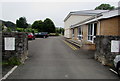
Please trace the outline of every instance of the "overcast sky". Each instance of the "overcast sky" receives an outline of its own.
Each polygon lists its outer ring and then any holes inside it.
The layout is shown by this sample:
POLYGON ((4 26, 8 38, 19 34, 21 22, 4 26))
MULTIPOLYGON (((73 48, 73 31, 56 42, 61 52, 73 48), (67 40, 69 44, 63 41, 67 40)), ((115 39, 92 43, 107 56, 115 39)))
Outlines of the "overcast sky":
POLYGON ((23 16, 27 18, 28 23, 32 24, 35 20, 45 20, 43 19, 48 18, 52 19, 56 26, 57 27, 63 27, 64 25, 64 21, 63 23, 64 18, 68 15, 68 13, 72 11, 89 10, 93 9, 97 6, 98 6, 103 3, 107 3, 112 5, 113 6, 117 7, 118 5, 118 1, 120 0, 97 0, 97 2, 94 1, 96 0, 91 0, 89 3, 88 0, 84 0, 84 2, 80 0, 62 0, 58 1, 52 0, 43 0, 45 1, 41 0, 40 1, 36 0, 28 0, 30 1, 26 0, 4 0, 0 2, 0 19, 7 21, 11 21, 15 23, 16 21, 16 19, 20 18, 18 17, 23 17, 23 16))

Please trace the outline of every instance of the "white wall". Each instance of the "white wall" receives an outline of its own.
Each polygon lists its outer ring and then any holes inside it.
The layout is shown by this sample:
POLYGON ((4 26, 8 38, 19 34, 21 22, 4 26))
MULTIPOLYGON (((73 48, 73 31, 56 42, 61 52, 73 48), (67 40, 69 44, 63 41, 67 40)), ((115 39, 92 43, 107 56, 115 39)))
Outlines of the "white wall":
POLYGON ((71 37, 70 32, 71 34, 70 27, 70 26, 80 22, 87 19, 88 18, 92 17, 91 16, 79 15, 72 15, 64 22, 65 34, 64 36, 68 38, 69 38, 71 37))

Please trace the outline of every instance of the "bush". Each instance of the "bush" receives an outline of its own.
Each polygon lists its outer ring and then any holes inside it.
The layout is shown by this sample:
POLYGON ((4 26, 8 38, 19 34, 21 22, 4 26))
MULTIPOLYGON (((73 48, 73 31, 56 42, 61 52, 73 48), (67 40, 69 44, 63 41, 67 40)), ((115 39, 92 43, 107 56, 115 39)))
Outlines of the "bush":
POLYGON ((17 31, 20 32, 25 32, 24 28, 17 28, 17 31))
POLYGON ((27 28, 26 27, 25 32, 33 32, 35 30, 31 28, 27 28))
POLYGON ((59 33, 50 33, 49 36, 59 36, 59 33))
POLYGON ((20 58, 12 57, 8 60, 8 65, 20 65, 21 63, 19 59, 20 58))
POLYGON ((12 32, 11 28, 9 27, 7 27, 7 32, 12 32))
POLYGON ((17 28, 17 31, 20 32, 33 32, 31 33, 35 32, 33 33, 38 33, 38 30, 37 29, 27 28, 26 29, 22 28, 17 28))
POLYGON ((56 33, 55 36, 59 36, 59 33, 56 33))

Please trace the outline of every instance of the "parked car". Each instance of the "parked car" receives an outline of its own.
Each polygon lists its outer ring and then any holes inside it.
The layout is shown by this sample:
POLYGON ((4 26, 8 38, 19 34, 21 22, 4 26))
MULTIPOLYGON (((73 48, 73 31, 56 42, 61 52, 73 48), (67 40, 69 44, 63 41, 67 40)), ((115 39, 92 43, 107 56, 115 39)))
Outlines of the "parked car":
POLYGON ((119 77, 120 77, 120 55, 117 55, 114 60, 114 65, 119 77))
POLYGON ((38 32, 40 33, 35 33, 35 37, 38 38, 47 38, 49 36, 48 33, 49 32, 38 32))
POLYGON ((28 35, 28 39, 35 40, 35 35, 34 37, 33 33, 27 33, 28 35))

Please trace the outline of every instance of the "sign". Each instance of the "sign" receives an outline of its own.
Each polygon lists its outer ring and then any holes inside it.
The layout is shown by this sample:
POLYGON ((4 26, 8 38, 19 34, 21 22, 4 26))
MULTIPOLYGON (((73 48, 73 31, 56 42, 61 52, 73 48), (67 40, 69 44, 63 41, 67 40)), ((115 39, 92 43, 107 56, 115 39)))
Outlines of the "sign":
POLYGON ((5 50, 15 50, 15 38, 13 37, 6 37, 4 38, 5 44, 5 50))
POLYGON ((112 40, 111 43, 111 52, 120 52, 120 41, 112 40))

